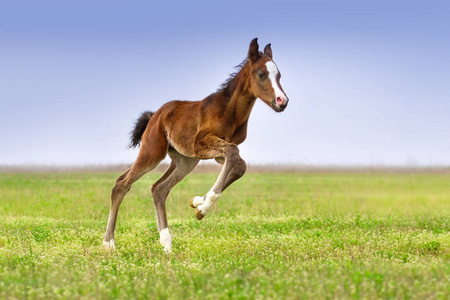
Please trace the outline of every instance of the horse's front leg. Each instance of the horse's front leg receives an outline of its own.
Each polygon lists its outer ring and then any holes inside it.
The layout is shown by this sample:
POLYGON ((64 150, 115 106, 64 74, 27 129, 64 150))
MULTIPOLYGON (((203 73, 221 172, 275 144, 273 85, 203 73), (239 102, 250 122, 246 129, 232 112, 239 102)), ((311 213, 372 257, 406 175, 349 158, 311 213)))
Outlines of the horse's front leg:
POLYGON ((195 152, 197 157, 203 159, 224 157, 224 164, 219 176, 210 191, 204 197, 197 196, 192 199, 190 204, 193 208, 197 208, 195 213, 196 217, 200 220, 207 214, 210 208, 220 197, 222 192, 232 183, 244 175, 246 168, 246 164, 239 154, 239 150, 236 145, 227 142, 213 135, 207 135, 207 136, 195 144, 195 152))

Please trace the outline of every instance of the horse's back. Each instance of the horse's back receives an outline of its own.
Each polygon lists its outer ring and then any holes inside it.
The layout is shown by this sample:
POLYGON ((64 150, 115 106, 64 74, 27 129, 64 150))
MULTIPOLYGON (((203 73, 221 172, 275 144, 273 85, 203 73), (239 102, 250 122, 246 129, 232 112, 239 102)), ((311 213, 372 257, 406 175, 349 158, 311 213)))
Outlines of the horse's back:
POLYGON ((226 104, 215 92, 204 99, 199 101, 188 101, 174 100, 166 103, 156 112, 152 118, 150 126, 159 128, 166 136, 169 145, 182 154, 189 157, 194 157, 194 149, 196 136, 201 132, 209 132, 221 136, 232 135, 228 132, 221 131, 228 131, 229 126, 225 125, 218 121, 222 119, 226 110, 226 104))

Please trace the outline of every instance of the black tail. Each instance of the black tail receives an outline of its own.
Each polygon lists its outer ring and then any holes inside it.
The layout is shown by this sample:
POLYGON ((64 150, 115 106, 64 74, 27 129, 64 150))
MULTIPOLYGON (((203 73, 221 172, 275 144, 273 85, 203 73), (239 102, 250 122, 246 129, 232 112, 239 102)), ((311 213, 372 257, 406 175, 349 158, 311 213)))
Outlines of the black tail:
POLYGON ((150 119, 154 113, 149 111, 145 111, 147 112, 143 112, 137 120, 135 124, 135 128, 134 129, 131 133, 131 140, 129 146, 128 144, 128 148, 133 148, 139 146, 141 141, 141 138, 145 130, 150 119))

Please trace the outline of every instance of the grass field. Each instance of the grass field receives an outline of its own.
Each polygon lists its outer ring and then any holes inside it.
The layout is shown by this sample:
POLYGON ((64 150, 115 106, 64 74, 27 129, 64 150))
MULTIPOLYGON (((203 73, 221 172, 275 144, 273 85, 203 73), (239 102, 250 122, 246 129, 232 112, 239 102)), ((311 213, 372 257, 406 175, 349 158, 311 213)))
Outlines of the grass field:
POLYGON ((12 299, 59 298, 119 299, 132 298, 157 299, 324 299, 338 298, 351 299, 449 299, 450 293, 450 174, 247 174, 227 190, 208 216, 198 222, 188 204, 191 197, 208 191, 218 174, 192 174, 174 188, 168 200, 169 224, 173 239, 173 252, 168 258, 159 243, 154 210, 149 187, 161 174, 149 174, 135 184, 122 205, 116 230, 116 251, 109 253, 102 251, 102 241, 109 209, 109 194, 118 173, 46 173, 42 174, 0 174, 0 298, 12 299))

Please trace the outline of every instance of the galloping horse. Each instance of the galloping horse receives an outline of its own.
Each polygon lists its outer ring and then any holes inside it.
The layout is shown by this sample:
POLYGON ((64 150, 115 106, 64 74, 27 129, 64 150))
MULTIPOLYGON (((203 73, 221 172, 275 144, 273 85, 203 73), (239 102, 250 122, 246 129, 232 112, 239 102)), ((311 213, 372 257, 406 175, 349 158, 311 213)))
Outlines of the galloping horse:
POLYGON ((245 174, 246 162, 240 157, 238 146, 246 139, 248 120, 255 101, 259 98, 277 112, 283 112, 289 101, 280 84, 280 73, 272 58, 271 43, 264 48, 264 52, 260 52, 256 37, 251 41, 247 58, 238 66, 240 70, 229 78, 218 91, 199 101, 172 101, 165 104, 154 113, 145 111, 139 118, 132 133, 130 147, 135 147, 141 144, 139 155, 133 165, 117 179, 111 195, 111 205, 108 223, 103 244, 107 249, 115 247, 114 233, 119 206, 134 182, 157 166, 168 153, 172 161, 164 175, 152 185, 151 189, 156 210, 161 243, 166 253, 171 251, 172 239, 169 232, 166 211, 166 199, 171 189, 196 167, 199 160, 214 159, 223 166, 219 176, 212 188, 203 197, 197 196, 191 199, 190 204, 195 209, 195 215, 199 221, 207 214, 212 204, 218 200, 222 192, 231 184, 245 174))

